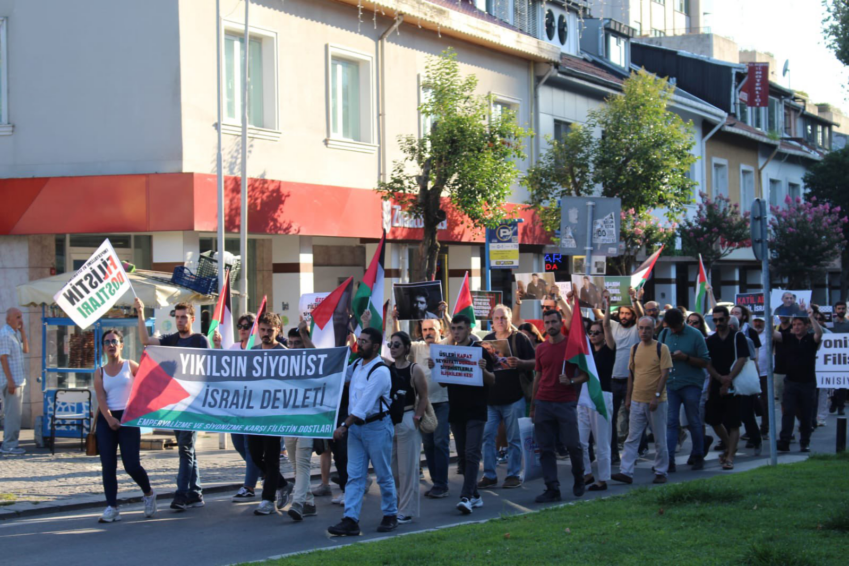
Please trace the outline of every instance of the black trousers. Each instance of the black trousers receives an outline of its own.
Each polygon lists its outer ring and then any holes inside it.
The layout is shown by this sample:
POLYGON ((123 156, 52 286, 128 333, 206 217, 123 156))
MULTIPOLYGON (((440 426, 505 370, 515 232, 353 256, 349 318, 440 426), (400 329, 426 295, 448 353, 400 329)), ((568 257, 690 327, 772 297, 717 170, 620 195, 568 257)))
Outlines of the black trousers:
POLYGON ((816 383, 798 383, 789 381, 785 377, 785 383, 782 404, 783 411, 780 438, 781 442, 789 442, 793 433, 796 417, 800 422, 800 446, 809 446, 812 429, 811 416, 815 410, 816 383))
POLYGON ((248 439, 248 450, 253 461, 263 473, 264 477, 261 500, 276 501, 276 493, 278 489, 286 486, 288 482, 282 475, 280 471, 281 437, 250 435, 248 439))

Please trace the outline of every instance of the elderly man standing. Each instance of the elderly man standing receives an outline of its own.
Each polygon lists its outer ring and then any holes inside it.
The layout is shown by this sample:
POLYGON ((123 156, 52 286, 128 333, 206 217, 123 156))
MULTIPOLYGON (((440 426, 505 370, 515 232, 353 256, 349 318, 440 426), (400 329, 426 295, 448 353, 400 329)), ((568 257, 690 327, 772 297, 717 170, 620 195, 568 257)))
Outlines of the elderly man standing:
POLYGON ((21 425, 21 419, 23 392, 25 377, 23 366, 23 354, 29 353, 29 346, 24 327, 21 311, 15 308, 10 308, 7 312, 6 323, 0 331, 0 364, 5 378, 2 383, 2 387, 4 414, 4 438, 0 452, 7 454, 22 454, 26 451, 18 446, 18 441, 21 425))

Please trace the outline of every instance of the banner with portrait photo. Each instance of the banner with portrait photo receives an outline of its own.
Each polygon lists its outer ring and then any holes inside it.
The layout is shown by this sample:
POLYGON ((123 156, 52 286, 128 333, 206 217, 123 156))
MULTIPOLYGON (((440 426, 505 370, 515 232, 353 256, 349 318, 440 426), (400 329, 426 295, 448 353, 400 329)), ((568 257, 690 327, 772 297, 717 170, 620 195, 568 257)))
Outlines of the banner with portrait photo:
POLYGON ((443 384, 452 384, 483 387, 483 373, 478 363, 482 356, 483 349, 479 347, 470 347, 430 344, 430 357, 434 363, 434 367, 431 371, 431 377, 435 382, 443 384))
POLYGON ((398 320, 418 320, 439 319, 438 309, 439 303, 444 301, 441 281, 430 281, 405 284, 394 284, 393 288, 398 314, 398 320))
POLYGON ((771 300, 771 308, 774 316, 787 317, 808 317, 807 310, 811 303, 812 290, 785 290, 780 288, 772 290, 770 298, 771 300))
POLYGON ((601 276, 590 276, 577 274, 573 274, 571 277, 573 291, 578 298, 581 307, 586 308, 601 308, 602 294, 605 287, 605 277, 601 276))
POLYGON ((502 291, 470 291, 476 320, 478 321, 487 320, 491 320, 492 316, 492 311, 494 307, 502 302, 502 291))
POLYGON ((494 361, 493 371, 499 371, 511 369, 507 363, 507 359, 512 356, 508 340, 483 340, 481 343, 482 347, 488 352, 494 361))
POLYGON ((542 300, 549 294, 550 288, 555 282, 554 273, 546 273, 542 271, 530 273, 519 273, 515 274, 517 296, 520 300, 525 301, 542 300))

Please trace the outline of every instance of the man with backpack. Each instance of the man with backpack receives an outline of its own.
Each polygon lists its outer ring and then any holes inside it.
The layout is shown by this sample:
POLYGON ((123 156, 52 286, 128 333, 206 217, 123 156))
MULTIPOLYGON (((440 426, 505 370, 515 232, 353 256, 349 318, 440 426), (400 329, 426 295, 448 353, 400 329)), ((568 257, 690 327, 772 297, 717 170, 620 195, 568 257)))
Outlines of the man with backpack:
POLYGON ((654 340, 655 323, 653 317, 645 316, 640 318, 637 325, 640 342, 630 348, 629 373, 625 405, 629 413, 629 432, 621 459, 620 472, 611 476, 613 480, 628 484, 633 483, 633 476, 641 437, 650 421, 654 436, 656 453, 654 469, 655 477, 652 483, 659 484, 666 483, 669 457, 666 439, 667 419, 667 404, 666 383, 673 364, 668 347, 654 340))
POLYGON ((391 467, 394 427, 391 414, 393 381, 390 371, 381 359, 382 334, 374 328, 364 328, 357 341, 358 359, 348 367, 349 395, 348 416, 336 430, 333 436, 334 441, 341 442, 347 437, 348 459, 344 517, 341 522, 327 529, 331 536, 360 536, 359 518, 365 492, 369 461, 373 466, 381 494, 381 506, 383 517, 377 532, 389 532, 397 528, 397 497, 391 467))

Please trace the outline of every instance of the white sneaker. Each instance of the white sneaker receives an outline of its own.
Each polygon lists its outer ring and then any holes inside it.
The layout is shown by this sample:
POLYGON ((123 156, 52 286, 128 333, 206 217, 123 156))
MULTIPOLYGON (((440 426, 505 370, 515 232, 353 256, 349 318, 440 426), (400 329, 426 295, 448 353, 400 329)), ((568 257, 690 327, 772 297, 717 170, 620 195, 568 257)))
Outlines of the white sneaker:
POLYGON ((120 521, 121 517, 118 508, 110 506, 108 506, 100 518, 98 522, 101 523, 110 523, 120 521))
POLYGON ((290 482, 285 486, 278 489, 276 493, 276 501, 277 509, 281 510, 291 503, 293 499, 294 482, 290 482))
POLYGON ((0 453, 8 454, 17 455, 25 454, 26 453, 25 449, 17 447, 8 449, 4 447, 3 447, 1 448, 0 449, 0 453))
POLYGON ((468 515, 472 513, 472 504, 468 498, 463 497, 457 505, 456 508, 461 511, 464 515, 468 515))
POLYGON ((346 505, 345 504, 345 497, 344 493, 345 492, 341 493, 336 497, 331 500, 331 503, 334 504, 342 506, 346 505))
POLYGON ((470 501, 472 508, 478 508, 483 506, 483 502, 482 497, 476 497, 478 498, 473 497, 470 501))
POLYGON ((413 517, 400 514, 397 515, 397 520, 398 524, 406 524, 412 522, 413 518, 413 517))
POLYGON ((367 475, 366 483, 365 492, 368 492, 374 482, 373 478, 369 475, 367 475))
POLYGON ((254 512, 255 515, 268 515, 276 513, 275 505, 274 502, 267 500, 262 500, 259 504, 257 508, 254 512))
POLYGON ((235 502, 243 501, 247 501, 255 499, 256 495, 254 491, 249 490, 244 486, 239 489, 239 491, 233 496, 232 500, 235 502))
POLYGON ((152 495, 148 496, 143 496, 144 507, 144 511, 145 517, 150 518, 154 516, 157 512, 157 508, 156 493, 152 491, 152 495))

